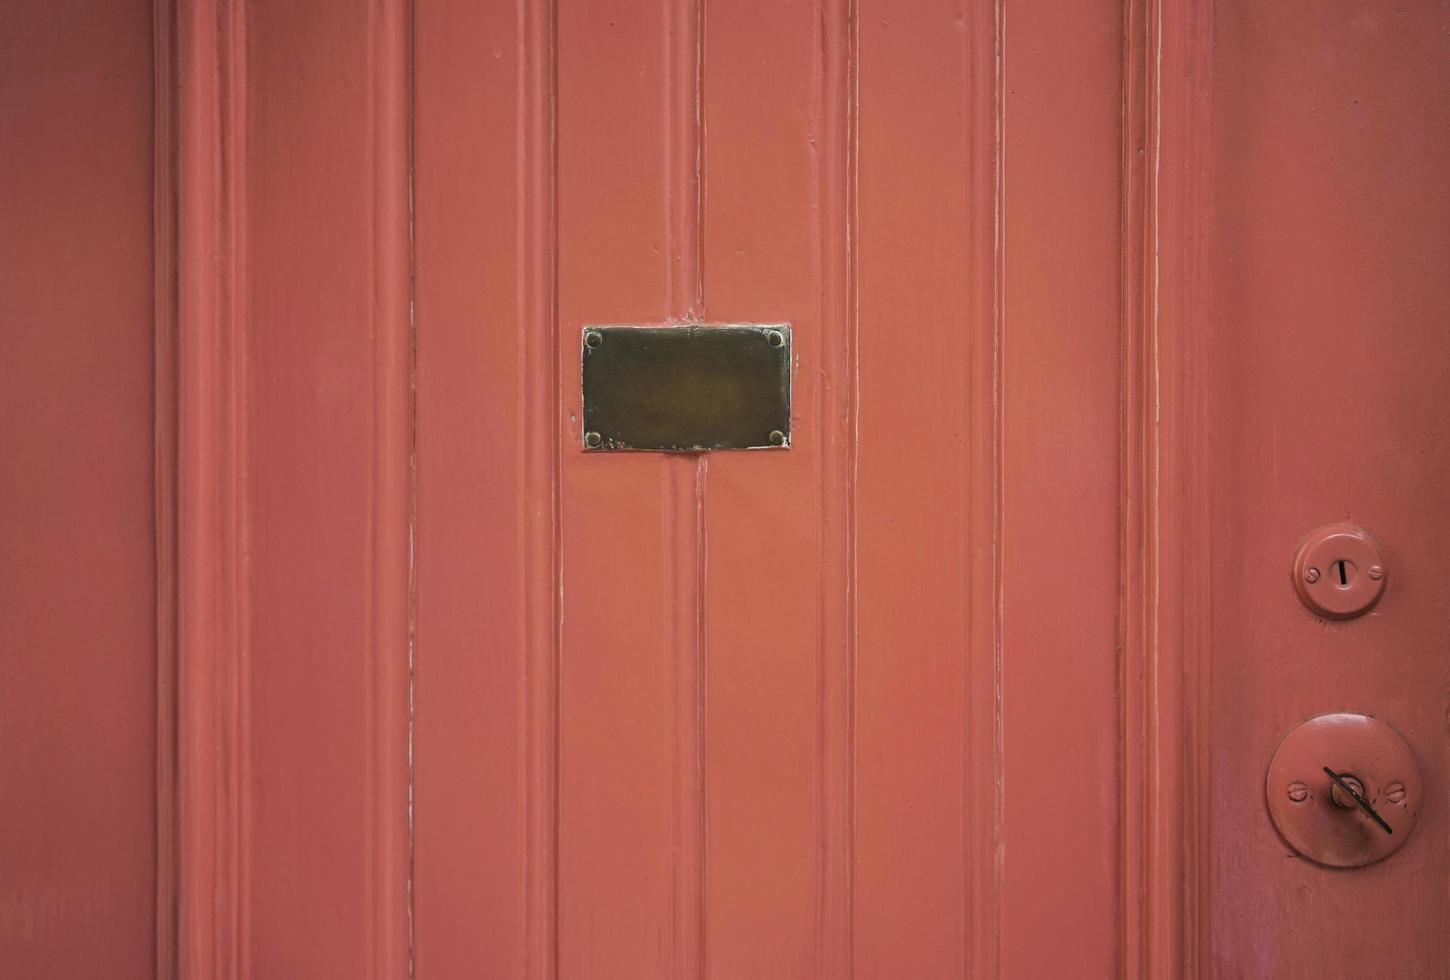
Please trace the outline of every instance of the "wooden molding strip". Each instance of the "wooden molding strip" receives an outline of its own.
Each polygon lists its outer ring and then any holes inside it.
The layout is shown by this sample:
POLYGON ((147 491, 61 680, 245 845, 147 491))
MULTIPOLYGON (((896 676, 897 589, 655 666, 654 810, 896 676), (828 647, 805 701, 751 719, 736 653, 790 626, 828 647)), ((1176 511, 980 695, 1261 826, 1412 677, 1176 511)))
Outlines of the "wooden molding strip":
POLYGON ((370 910, 373 917, 369 963, 372 978, 400 978, 412 975, 411 673, 415 599, 411 542, 414 523, 415 445, 413 282, 411 227, 412 120, 411 0, 383 0, 368 6, 368 66, 372 81, 372 263, 373 410, 370 569, 369 679, 371 700, 368 811, 370 910))
MULTIPOLYGON (((252 472, 278 462, 256 457, 248 433, 250 327, 247 314, 247 3, 156 0, 157 86, 157 445, 159 738, 157 935, 159 974, 197 980, 240 980, 250 976, 249 896, 252 870, 250 584, 252 472)), ((358 325, 371 347, 371 377, 358 377, 358 408, 371 412, 367 544, 367 642, 364 657, 367 813, 359 815, 367 843, 363 862, 367 921, 359 941, 371 977, 403 977, 411 971, 410 669, 413 604, 411 559, 414 438, 411 213, 411 9, 406 0, 391 0, 369 7, 365 72, 369 80, 370 244, 371 323, 358 325)))
POLYGON ((1202 0, 1135 0, 1125 5, 1122 522, 1120 631, 1122 711, 1122 878, 1121 943, 1124 977, 1148 980, 1206 977, 1206 916, 1201 898, 1207 887, 1208 824, 1199 818, 1207 799, 1208 556, 1210 543, 1207 498, 1205 380, 1207 364, 1206 254, 1203 245, 1212 220, 1210 184, 1212 5, 1202 0))
POLYGON ((858 644, 856 584, 856 424, 859 394, 856 356, 859 326, 857 165, 858 15, 856 0, 822 0, 820 19, 819 106, 812 138, 821 146, 819 180, 821 371, 828 381, 817 388, 816 418, 822 434, 818 440, 820 483, 818 546, 820 557, 817 647, 818 669, 818 871, 818 956, 821 975, 850 980, 855 970, 854 921, 856 830, 855 792, 856 738, 855 682, 858 644))
POLYGON ((179 91, 176 182, 178 305, 177 385, 178 399, 177 505, 178 509, 177 667, 178 829, 178 958, 180 975, 195 980, 228 980, 245 975, 246 738, 246 577, 244 316, 239 308, 242 253, 240 186, 243 179, 244 5, 213 0, 178 4, 177 55, 179 91))

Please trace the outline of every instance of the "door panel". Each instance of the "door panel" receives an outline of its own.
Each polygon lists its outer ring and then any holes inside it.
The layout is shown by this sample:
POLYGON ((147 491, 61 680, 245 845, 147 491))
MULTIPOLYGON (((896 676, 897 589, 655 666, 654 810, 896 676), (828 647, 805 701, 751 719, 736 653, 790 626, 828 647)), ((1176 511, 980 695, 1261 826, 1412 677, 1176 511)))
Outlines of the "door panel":
MULTIPOLYGON (((539 213, 538 168, 518 165, 519 148, 526 139, 521 94, 512 99, 529 52, 514 10, 499 4, 419 2, 415 30, 416 318, 430 327, 417 335, 416 719, 414 725, 416 830, 414 851, 416 968, 420 977, 470 968, 516 977, 542 977, 531 910, 551 907, 552 896, 534 896, 535 882, 552 880, 553 866, 535 869, 537 821, 526 805, 538 786, 531 767, 532 691, 552 691, 553 626, 548 624, 542 646, 525 613, 525 596, 541 592, 537 577, 522 574, 528 514, 544 520, 551 533, 543 551, 552 554, 553 507, 547 491, 543 509, 526 504, 523 482, 504 474, 524 471, 525 381, 524 337, 547 333, 547 313, 527 305, 538 292, 523 275, 543 246, 521 236, 526 215, 539 213)), ((551 486, 553 462, 545 461, 545 486, 551 486)), ((552 796, 540 802, 552 814, 552 796)))
POLYGON ((557 76, 556 253, 550 253, 544 227, 532 244, 553 260, 557 305, 535 330, 553 329, 562 413, 544 444, 557 452, 558 536, 557 737, 557 944, 560 973, 650 977, 675 975, 700 957, 700 800, 695 759, 699 735, 695 572, 700 558, 694 459, 642 454, 611 459, 581 454, 578 328, 588 322, 651 322, 688 317, 697 296, 698 240, 694 232, 693 138, 682 138, 696 34, 672 6, 574 0, 557 8, 557 63, 578 66, 557 76))
POLYGON ((1395 11, 1368 4, 1220 4, 1214 61, 1213 369, 1213 640, 1212 957, 1219 976, 1443 976, 1450 954, 1446 929, 1446 622, 1449 530, 1445 515, 1450 347, 1443 271, 1450 259, 1450 204, 1443 190, 1450 167, 1447 18, 1442 4, 1413 4, 1395 11), (1329 871, 1296 858, 1271 827, 1257 792, 1274 746, 1301 719, 1334 710, 1379 716, 1406 736, 1427 782, 1418 825, 1397 853, 1367 868, 1329 871), (1320 525, 1348 520, 1373 532, 1385 554, 1387 592, 1367 616, 1342 622, 1320 620, 1299 603, 1286 577, 1299 540, 1320 525))
POLYGON ((11 976, 145 978, 157 973, 157 553, 153 437, 153 172, 151 4, 98 2, 8 4, 0 45, 0 181, 4 202, 0 230, 0 498, 0 833, 0 971, 11 976))
MULTIPOLYGON (((1437 301, 1424 285, 1443 241, 1425 204, 1444 165, 1433 113, 1407 95, 1434 86, 1436 9, 1423 4, 1404 20, 1346 10, 1251 11, 1234 4, 862 3, 521 5, 513 17, 427 3, 417 13, 419 458, 417 958, 421 965, 587 976, 1283 976, 1342 955, 1431 973, 1419 914, 1348 953, 1323 938, 1380 888, 1400 888, 1416 854, 1444 863, 1432 828, 1384 866, 1336 875, 1285 857, 1259 796, 1272 747, 1295 720, 1329 708, 1403 709, 1406 734, 1424 733, 1435 704, 1403 685, 1435 678, 1432 661, 1409 657, 1369 679, 1349 671, 1308 679, 1286 640, 1382 648, 1405 573, 1377 612, 1354 626, 1316 623, 1283 581, 1299 534, 1380 505, 1376 532, 1418 519, 1439 463, 1396 431, 1439 432, 1437 301), (585 324, 777 321, 795 328, 794 440, 789 453, 589 454, 579 444, 578 334, 585 324), (1352 471, 1302 493, 1279 472, 1291 456, 1320 469, 1367 454, 1404 483, 1352 471), (1340 425, 1300 409, 1327 386, 1363 386, 1382 406, 1340 425), (1359 283, 1332 301, 1309 281, 1326 270, 1359 283), (1349 323, 1353 313, 1384 319, 1392 345, 1349 323), (467 910, 476 900, 491 928, 470 930, 467 910), (1377 93, 1378 114, 1351 107, 1377 93)), ((1432 652, 1429 608, 1395 626, 1432 652)))
POLYGON ((839 686, 847 667, 844 648, 822 642, 821 630, 838 605, 845 572, 836 537, 821 532, 823 517, 837 502, 823 499, 829 438, 824 436, 824 387, 843 388, 840 360, 830 361, 845 325, 821 309, 825 278, 840 282, 839 250, 822 228, 830 208, 822 202, 825 173, 839 180, 841 155, 822 130, 823 112, 843 113, 838 94, 821 89, 822 30, 811 4, 749 0, 703 11, 701 105, 704 126, 699 220, 701 318, 707 322, 790 321, 795 367, 792 436, 806 451, 723 453, 698 457, 696 503, 700 510, 699 571, 685 575, 695 590, 702 712, 698 757, 704 801, 700 906, 704 932, 700 970, 735 976, 819 974, 832 953, 817 934, 844 923, 839 904, 822 915, 822 878, 842 845, 825 800, 843 795, 843 769, 824 769, 823 732, 842 730, 844 704, 826 694, 827 679, 839 686))
POLYGON ((1001 635, 1002 969, 1008 976, 1111 976, 1118 953, 1114 935, 1120 889, 1119 804, 1104 788, 1114 784, 1118 768, 1118 586, 1111 558, 1117 553, 1119 529, 1118 405, 1120 308, 1122 42, 1118 6, 1096 3, 1006 5, 1002 29, 1010 45, 1003 60, 1002 116, 1000 399, 1001 511, 998 515, 1001 635), (1044 944, 1044 932, 1064 941, 1044 944))
POLYGON ((356 10, 315 0, 20 6, 7 23, 0 122, 5 544, 0 963, 31 977, 963 978, 1447 977, 1446 656, 1450 346, 1443 269, 1450 264, 1450 17, 1443 3, 961 0, 384 0, 356 10), (587 450, 579 362, 584 326, 789 322, 793 402, 789 448, 699 455, 587 450), (1270 819, 1289 802, 1337 831, 1379 833, 1365 807, 1399 805, 1389 792, 1335 808, 1326 774, 1265 789, 1274 750, 1300 721, 1325 712, 1369 713, 1402 733, 1425 779, 1418 824, 1382 862, 1331 870, 1297 852, 1270 819), (1382 600, 1359 618, 1326 620, 1299 601, 1292 561, 1306 533, 1341 521, 1364 527, 1382 547, 1382 600))
POLYGON ((958 969, 977 935, 968 935, 968 906, 991 897, 1000 883, 981 835, 997 817, 997 792, 989 778, 997 760, 995 726, 968 715, 967 704, 995 713, 998 667, 993 582, 996 550, 990 532, 996 498, 992 456, 981 451, 995 424, 989 369, 995 373, 995 265, 971 260, 991 253, 996 230, 982 205, 995 196, 994 155, 977 134, 995 131, 994 81, 979 42, 963 43, 960 4, 933 3, 893 14, 890 3, 864 3, 858 28, 856 165, 849 204, 853 295, 845 297, 853 343, 853 428, 833 433, 850 461, 854 652, 853 943, 857 976, 948 975, 958 969), (967 634, 983 618, 989 626, 974 649, 967 634), (993 874, 970 873, 980 859, 993 874))

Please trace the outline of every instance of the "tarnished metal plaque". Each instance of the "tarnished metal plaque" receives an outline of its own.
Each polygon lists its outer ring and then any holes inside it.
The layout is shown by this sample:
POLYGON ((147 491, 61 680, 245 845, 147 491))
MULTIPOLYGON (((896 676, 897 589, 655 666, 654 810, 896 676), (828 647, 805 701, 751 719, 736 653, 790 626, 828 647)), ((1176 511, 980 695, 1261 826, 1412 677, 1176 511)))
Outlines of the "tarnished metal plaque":
POLYGON ((729 449, 782 449, 790 444, 791 331, 787 324, 652 327, 590 325, 582 332, 583 440, 587 450, 699 451, 729 449))

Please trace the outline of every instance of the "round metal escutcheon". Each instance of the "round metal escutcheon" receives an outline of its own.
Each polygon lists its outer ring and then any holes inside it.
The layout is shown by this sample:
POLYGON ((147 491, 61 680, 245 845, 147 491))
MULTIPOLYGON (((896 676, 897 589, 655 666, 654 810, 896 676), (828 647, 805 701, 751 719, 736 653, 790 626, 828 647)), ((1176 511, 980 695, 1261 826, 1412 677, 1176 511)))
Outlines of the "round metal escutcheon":
POLYGON ((1363 714, 1335 713, 1313 717, 1292 729, 1276 750, 1269 766, 1266 788, 1269 813, 1281 837, 1301 856, 1325 866, 1343 868, 1367 865, 1383 859, 1402 846, 1414 827, 1422 800, 1422 781, 1412 750, 1403 737, 1384 721, 1363 714), (1354 793, 1346 792, 1325 769, 1337 775, 1354 793))
POLYGON ((1296 555, 1293 568, 1293 579, 1298 596, 1310 610, 1324 618, 1347 619, 1366 613, 1379 600, 1384 590, 1387 572, 1379 547, 1365 530, 1347 522, 1319 527, 1303 541, 1296 555))

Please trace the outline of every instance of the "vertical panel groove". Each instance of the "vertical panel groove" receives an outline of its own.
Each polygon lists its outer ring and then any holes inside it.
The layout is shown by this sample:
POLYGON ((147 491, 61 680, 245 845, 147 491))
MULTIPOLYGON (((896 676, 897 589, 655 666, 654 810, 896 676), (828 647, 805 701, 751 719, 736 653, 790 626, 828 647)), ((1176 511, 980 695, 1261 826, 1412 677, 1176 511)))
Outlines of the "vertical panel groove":
POLYGON ((1145 921, 1147 765, 1146 660, 1142 652, 1148 636, 1148 523, 1153 518, 1147 432, 1152 406, 1147 403, 1149 358, 1147 330, 1153 306, 1151 193, 1156 184, 1149 158, 1152 106, 1154 5, 1146 0, 1124 4, 1124 106, 1123 193, 1122 466, 1124 504, 1121 520, 1120 678, 1121 718, 1119 773, 1123 800, 1120 816, 1121 853, 1120 968, 1124 977, 1133 980, 1149 976, 1147 950, 1152 937, 1145 921))
POLYGON ((992 386, 993 408, 993 573, 992 714, 993 722, 992 917, 991 976, 1001 977, 1002 947, 1001 910, 1003 902, 1005 873, 1004 836, 1005 814, 1005 742, 1003 670, 1005 594, 1002 532, 1005 522, 1005 468, 1003 456, 1006 402, 1002 381, 1002 368, 1005 352, 1006 301, 1005 292, 1006 249, 1005 232, 1006 162, 1006 0, 995 0, 993 20, 993 121, 994 137, 993 308, 992 386))
POLYGON ((818 99, 820 157, 819 172, 820 295, 823 379, 818 389, 820 474, 818 677, 819 840, 818 869, 818 964, 822 978, 854 977, 855 719, 856 633, 856 472, 859 306, 857 263, 859 125, 858 12, 855 0, 823 0, 819 10, 821 60, 818 99))
POLYGON ((416 76, 417 28, 416 0, 407 0, 406 46, 406 86, 407 284, 407 495, 406 724, 406 947, 407 977, 412 980, 416 973, 416 844, 414 812, 416 774, 414 755, 416 715, 416 692, 417 582, 416 551, 418 504, 418 378, 416 202, 415 192, 417 80, 416 76))
POLYGON ((692 121, 694 160, 693 186, 694 196, 694 215, 690 242, 695 258, 692 308, 697 318, 704 318, 706 287, 705 264, 705 104, 706 0, 694 0, 693 109, 692 121))
MULTIPOLYGON (((707 920, 708 826, 706 763, 708 671, 705 627, 707 594, 706 507, 708 455, 702 454, 696 458, 694 487, 693 620, 694 691, 693 708, 696 718, 694 736, 695 857, 694 886, 697 891, 694 931, 696 946, 692 960, 693 975, 701 980, 709 974, 707 920)), ((692 90, 693 180, 694 211, 690 242, 695 258, 692 319, 704 319, 706 298, 705 237, 705 102, 706 0, 694 0, 692 32, 694 45, 692 90)))
MULTIPOLYGON (((674 838, 672 845, 672 972, 679 978, 703 978, 707 973, 705 885, 707 854, 705 782, 705 705, 707 685, 704 636, 705 594, 704 522, 707 466, 705 457, 678 456, 663 458, 670 541, 668 577, 674 621, 672 636, 674 671, 674 838)), ((670 261, 666 287, 670 320, 697 323, 705 317, 704 218, 704 0, 665 0, 666 40, 666 184, 670 261)))
POLYGON ((562 475, 563 471, 565 396, 557 371, 561 347, 559 276, 560 231, 559 226, 558 111, 559 74, 558 43, 558 0, 548 0, 547 66, 545 72, 548 88, 549 213, 548 220, 548 292, 550 341, 548 372, 551 395, 549 429, 540 437, 551 445, 549 483, 551 579, 550 692, 550 736, 552 740, 552 768, 550 842, 550 923, 548 980, 558 980, 560 951, 560 781, 561 761, 560 674, 564 644, 564 579, 562 475))
MULTIPOLYGON (((699 895, 696 909, 698 945, 695 962, 696 976, 703 979, 709 975, 707 918, 708 872, 708 811, 706 795, 708 691, 706 628, 706 598, 708 593, 707 492, 708 454, 701 454, 696 457, 694 493, 695 510, 694 517, 694 647, 696 670, 696 692, 694 707, 698 720, 695 733, 695 770, 696 824, 694 830, 698 848, 696 878, 699 895)), ((705 278, 701 274, 697 294, 703 304, 705 278)), ((703 244, 703 203, 700 209, 701 232, 700 239, 703 244)))
POLYGON ((666 28, 665 70, 666 74, 664 117, 668 132, 665 142, 666 187, 670 250, 666 288, 670 318, 680 322, 698 321, 704 317, 705 278, 704 271, 704 28, 704 0, 664 0, 666 28))
POLYGON ((153 5, 154 122, 153 191, 154 235, 154 480, 156 601, 156 793, 155 958, 157 980, 173 980, 177 974, 178 831, 177 732, 178 583, 177 574, 178 387, 177 230, 176 10, 173 0, 157 0, 153 5))
POLYGON ((703 672, 704 520, 706 456, 665 456, 663 498, 667 503, 667 585, 671 599, 670 645, 673 652, 673 746, 671 872, 671 975, 684 979, 704 976, 704 871, 705 853, 704 758, 703 754, 705 685, 703 672))
POLYGON ((859 214, 860 132, 860 31, 859 0, 848 0, 847 17, 846 137, 847 146, 845 254, 847 259, 845 289, 848 299, 844 353, 847 394, 845 405, 847 441, 843 466, 846 477, 844 582, 840 583, 845 602, 847 646, 842 680, 846 754, 843 793, 845 838, 841 847, 846 865, 843 882, 846 911, 845 971, 848 978, 855 975, 854 910, 856 827, 857 756, 856 687, 858 650, 857 579, 858 506, 857 501, 861 371, 859 354, 861 329, 859 214))
POLYGON ((520 206, 518 210, 519 308, 522 438, 521 496, 526 508, 522 551, 526 638, 524 670, 526 779, 525 970, 529 980, 548 980, 558 974, 558 673, 561 618, 561 556, 559 544, 559 384, 554 367, 558 360, 557 275, 557 201, 555 60, 556 16, 552 0, 520 0, 518 11, 522 55, 519 60, 518 107, 520 206))
POLYGON ((1006 518, 1006 473, 1004 450, 1007 405, 1003 381, 1006 317, 1006 131, 1006 0, 995 0, 993 7, 993 155, 994 159, 993 200, 992 394, 993 540, 992 584, 993 612, 991 685, 993 802, 991 865, 993 902, 991 954, 992 978, 1001 977, 1003 953, 1001 915, 1005 886, 1005 744, 1003 663, 1005 603, 1003 530, 1006 518))
POLYGON ((238 980, 250 980, 253 944, 252 920, 254 807, 251 790, 254 777, 252 680, 253 676, 253 534, 252 527, 251 354, 252 340, 246 272, 249 266, 247 160, 249 119, 247 5, 236 1, 225 10, 231 21, 229 35, 227 108, 231 141, 222 157, 223 167, 232 170, 226 185, 232 242, 229 252, 235 264, 235 274, 228 278, 234 346, 235 435, 236 463, 232 488, 236 572, 234 605, 237 641, 236 700, 231 720, 236 756, 236 794, 233 841, 233 866, 236 876, 236 929, 232 939, 232 956, 238 980))
POLYGON ((972 28, 968 40, 971 126, 968 200, 973 223, 970 244, 972 338, 969 347, 968 417, 971 424, 967 527, 969 554, 967 591, 969 640, 965 723, 964 827, 967 893, 963 972, 967 977, 1000 977, 1000 910, 1002 895, 1002 597, 1001 536, 1003 496, 1002 436, 1004 424, 1000 375, 1004 320, 1002 287, 1005 253, 1003 242, 1005 91, 1004 87, 1003 0, 983 0, 972 5, 972 28))

